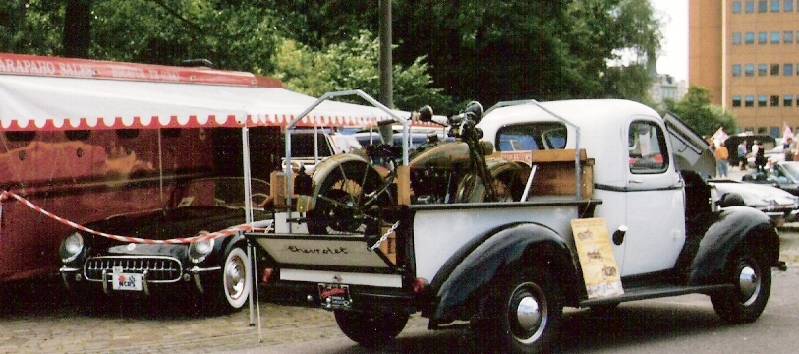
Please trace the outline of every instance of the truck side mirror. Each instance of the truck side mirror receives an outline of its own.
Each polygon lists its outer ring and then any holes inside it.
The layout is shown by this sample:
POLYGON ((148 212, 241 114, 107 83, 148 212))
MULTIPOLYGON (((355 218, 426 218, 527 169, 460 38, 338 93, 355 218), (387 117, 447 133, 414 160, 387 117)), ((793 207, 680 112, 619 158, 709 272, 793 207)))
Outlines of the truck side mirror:
POLYGON ((745 206, 743 198, 740 194, 736 193, 724 193, 716 204, 720 207, 739 206, 745 206))

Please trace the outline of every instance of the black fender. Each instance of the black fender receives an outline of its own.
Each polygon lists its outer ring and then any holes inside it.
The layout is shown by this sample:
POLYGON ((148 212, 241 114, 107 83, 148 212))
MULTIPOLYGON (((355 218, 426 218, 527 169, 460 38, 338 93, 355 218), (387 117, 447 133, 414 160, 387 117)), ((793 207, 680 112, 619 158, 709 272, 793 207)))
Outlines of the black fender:
POLYGON ((444 264, 431 282, 430 293, 434 297, 429 311, 431 326, 440 323, 447 323, 457 320, 467 320, 478 311, 480 300, 493 282, 514 271, 539 264, 548 264, 549 270, 556 271, 555 278, 572 287, 582 283, 576 281, 577 271, 572 261, 571 252, 562 238, 553 230, 543 225, 535 223, 513 223, 494 229, 464 246, 444 264))
POLYGON ((727 262, 731 253, 744 242, 760 245, 769 266, 776 266, 779 260, 779 238, 767 215, 759 210, 749 207, 741 206, 725 207, 718 214, 718 218, 707 230, 699 245, 697 252, 688 271, 688 281, 690 285, 701 285, 718 283, 723 281, 722 277, 727 266, 727 262))

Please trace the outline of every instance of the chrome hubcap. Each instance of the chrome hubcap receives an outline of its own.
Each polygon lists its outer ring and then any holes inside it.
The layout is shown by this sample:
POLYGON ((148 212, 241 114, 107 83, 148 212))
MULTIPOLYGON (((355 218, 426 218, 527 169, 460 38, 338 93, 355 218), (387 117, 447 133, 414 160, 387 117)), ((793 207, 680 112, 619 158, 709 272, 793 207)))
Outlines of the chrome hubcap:
POLYGON ((511 332, 515 339, 526 344, 534 342, 541 337, 547 324, 547 304, 543 289, 536 284, 531 282, 526 282, 517 286, 512 293, 508 305, 511 332))
POLYGON ((224 281, 227 291, 228 296, 232 299, 237 299, 244 295, 246 277, 244 260, 237 256, 235 256, 228 261, 224 275, 224 281))
POLYGON ((520 327, 525 330, 528 331, 536 329, 540 325, 541 315, 540 306, 534 297, 525 297, 520 302, 517 308, 517 320, 520 327))
POLYGON ((753 266, 745 263, 741 268, 739 272, 739 284, 740 294, 744 305, 746 306, 750 305, 756 301, 761 285, 761 278, 758 273, 757 269, 753 266))

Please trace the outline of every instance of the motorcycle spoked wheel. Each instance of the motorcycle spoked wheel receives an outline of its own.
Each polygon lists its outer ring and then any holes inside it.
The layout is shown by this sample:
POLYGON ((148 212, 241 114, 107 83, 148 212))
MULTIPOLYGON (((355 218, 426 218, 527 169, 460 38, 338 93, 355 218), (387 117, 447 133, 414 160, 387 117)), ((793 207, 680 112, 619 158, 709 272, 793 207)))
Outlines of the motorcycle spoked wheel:
POLYGON ((383 191, 384 183, 380 175, 368 163, 359 161, 349 161, 339 165, 324 179, 317 195, 314 209, 308 212, 308 228, 310 233, 322 235, 349 234, 361 234, 374 233, 369 228, 378 226, 376 211, 378 207, 391 205, 393 199, 387 189, 383 191))
POLYGON ((494 178, 493 182, 494 190, 496 194, 496 200, 488 200, 488 194, 486 190, 485 185, 480 177, 472 172, 463 176, 458 185, 456 192, 455 203, 469 203, 492 202, 510 202, 514 200, 511 189, 507 184, 498 178, 494 178))

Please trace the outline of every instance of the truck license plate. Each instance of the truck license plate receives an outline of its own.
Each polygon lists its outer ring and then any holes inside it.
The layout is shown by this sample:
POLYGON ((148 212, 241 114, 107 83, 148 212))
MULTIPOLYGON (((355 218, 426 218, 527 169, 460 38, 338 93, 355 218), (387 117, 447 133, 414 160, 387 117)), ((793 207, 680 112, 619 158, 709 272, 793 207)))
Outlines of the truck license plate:
POLYGON ((143 287, 142 280, 143 282, 142 273, 112 273, 112 290, 138 291, 142 291, 143 287))
POLYGON ((351 308, 352 302, 349 290, 349 286, 344 284, 318 283, 319 293, 319 297, 321 302, 321 306, 326 309, 347 309, 351 308))

